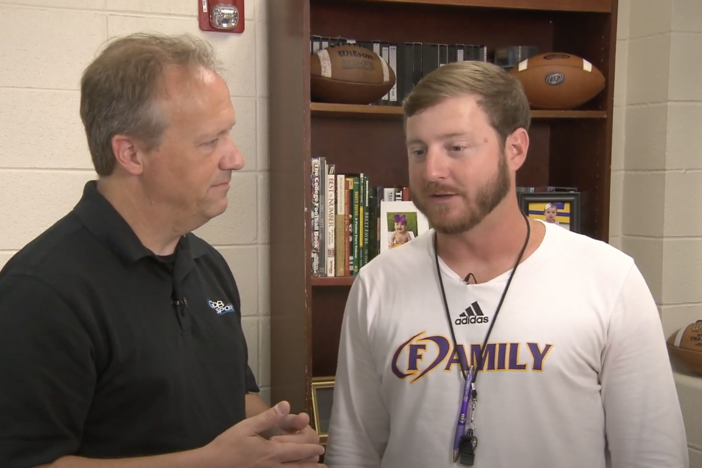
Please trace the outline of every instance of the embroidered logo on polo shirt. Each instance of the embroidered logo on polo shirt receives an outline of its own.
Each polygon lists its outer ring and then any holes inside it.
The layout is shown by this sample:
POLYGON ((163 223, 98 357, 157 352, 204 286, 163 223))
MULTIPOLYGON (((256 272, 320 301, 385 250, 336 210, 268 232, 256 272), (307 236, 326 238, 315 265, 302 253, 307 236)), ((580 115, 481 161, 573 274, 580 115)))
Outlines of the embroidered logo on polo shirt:
POLYGON ((235 312, 234 306, 230 303, 226 304, 222 301, 214 301, 208 300, 209 307, 213 309, 219 315, 228 313, 235 312))

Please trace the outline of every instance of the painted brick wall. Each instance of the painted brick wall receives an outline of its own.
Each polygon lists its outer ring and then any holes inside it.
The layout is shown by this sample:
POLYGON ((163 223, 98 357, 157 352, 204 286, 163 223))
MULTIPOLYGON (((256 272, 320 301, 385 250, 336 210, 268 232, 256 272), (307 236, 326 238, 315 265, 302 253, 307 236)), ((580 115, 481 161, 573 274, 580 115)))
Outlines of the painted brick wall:
MULTIPOLYGON (((702 51, 702 3, 698 0, 620 0, 620 12, 617 66, 618 71, 616 94, 612 196, 613 223, 619 222, 611 242, 635 258, 651 288, 659 308, 666 336, 670 336, 677 329, 702 317, 702 222, 699 206, 702 194, 702 63, 697 59, 702 51)), ((676 381, 685 420, 690 452, 690 468, 702 468, 702 378, 677 368, 676 381)))

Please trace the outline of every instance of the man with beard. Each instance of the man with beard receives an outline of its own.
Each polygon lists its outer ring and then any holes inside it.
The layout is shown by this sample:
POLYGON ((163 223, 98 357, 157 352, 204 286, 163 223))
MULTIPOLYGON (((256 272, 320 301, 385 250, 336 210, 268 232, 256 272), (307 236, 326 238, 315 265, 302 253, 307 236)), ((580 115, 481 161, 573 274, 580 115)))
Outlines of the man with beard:
POLYGON ((459 465, 480 467, 567 468, 683 468, 688 466, 686 437, 660 320, 654 300, 632 258, 602 242, 524 216, 516 203, 515 172, 524 164, 529 144, 530 109, 520 84, 497 66, 477 61, 447 64, 421 80, 404 103, 406 141, 412 199, 433 228, 402 248, 390 250, 363 267, 351 288, 343 321, 326 463, 331 467, 449 467, 459 465), (544 284, 564 299, 543 303, 544 284))

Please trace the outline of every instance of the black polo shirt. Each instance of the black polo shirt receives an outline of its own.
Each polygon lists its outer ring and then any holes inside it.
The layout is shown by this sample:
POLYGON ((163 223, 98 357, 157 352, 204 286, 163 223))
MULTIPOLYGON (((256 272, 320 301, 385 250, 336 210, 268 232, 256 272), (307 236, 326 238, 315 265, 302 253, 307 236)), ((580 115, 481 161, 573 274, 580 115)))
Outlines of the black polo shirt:
POLYGON ((125 221, 97 190, 94 181, 87 183, 83 196, 75 209, 16 254, 0 273, 0 466, 25 467, 51 462, 60 457, 71 454, 93 458, 118 458, 161 454, 201 447, 245 417, 245 393, 259 391, 249 365, 247 349, 241 325, 240 299, 235 280, 223 257, 215 249, 191 233, 181 238, 172 264, 145 248, 125 221))

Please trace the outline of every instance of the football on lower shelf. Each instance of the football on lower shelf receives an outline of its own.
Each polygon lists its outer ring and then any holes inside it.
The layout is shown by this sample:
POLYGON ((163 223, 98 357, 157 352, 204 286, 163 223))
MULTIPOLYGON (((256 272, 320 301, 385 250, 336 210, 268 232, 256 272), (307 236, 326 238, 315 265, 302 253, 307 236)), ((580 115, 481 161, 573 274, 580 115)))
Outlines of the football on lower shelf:
POLYGON ((669 353, 673 358, 681 363, 690 370, 698 374, 702 375, 702 320, 699 320, 682 328, 668 338, 667 345, 669 353))
POLYGON ((395 83, 396 79, 393 69, 375 51, 356 45, 338 45, 319 50, 310 56, 311 96, 313 101, 320 102, 348 104, 370 104, 380 99, 389 92, 395 83))
POLYGON ((566 110, 574 109, 588 102, 598 95, 605 87, 606 80, 603 74, 596 67, 586 60, 573 54, 554 52, 550 52, 529 57, 510 70, 511 74, 517 78, 522 84, 526 95, 532 108, 539 109, 566 110))

